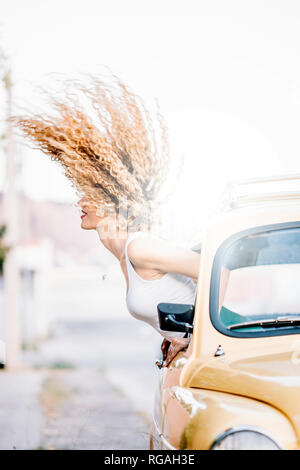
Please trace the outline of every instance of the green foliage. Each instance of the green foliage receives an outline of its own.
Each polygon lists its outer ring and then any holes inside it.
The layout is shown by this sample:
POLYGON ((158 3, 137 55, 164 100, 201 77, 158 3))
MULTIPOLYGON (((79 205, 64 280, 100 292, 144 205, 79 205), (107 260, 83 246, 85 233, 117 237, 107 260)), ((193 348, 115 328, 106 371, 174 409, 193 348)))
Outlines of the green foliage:
POLYGON ((0 228, 0 276, 3 272, 3 268, 6 255, 9 250, 9 247, 4 245, 3 240, 4 235, 6 231, 6 225, 1 225, 0 228))

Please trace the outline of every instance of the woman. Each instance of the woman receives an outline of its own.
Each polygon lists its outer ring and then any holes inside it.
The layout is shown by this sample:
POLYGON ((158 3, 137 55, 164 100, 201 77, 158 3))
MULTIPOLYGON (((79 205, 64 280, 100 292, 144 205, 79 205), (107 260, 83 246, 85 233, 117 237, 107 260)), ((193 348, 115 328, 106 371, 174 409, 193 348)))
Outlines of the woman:
POLYGON ((158 322, 157 307, 158 302, 193 303, 195 295, 195 282, 199 272, 200 254, 176 246, 150 233, 155 217, 155 208, 162 202, 159 197, 169 169, 169 150, 166 129, 161 114, 157 113, 160 140, 149 113, 141 99, 132 92, 117 77, 111 76, 109 85, 98 78, 92 78, 86 86, 79 81, 69 81, 64 84, 62 97, 56 99, 48 93, 49 103, 54 109, 55 115, 37 115, 17 116, 11 119, 25 137, 29 138, 41 150, 63 166, 66 175, 71 181, 81 199, 78 203, 82 209, 81 224, 82 229, 95 229, 103 245, 118 259, 127 284, 126 301, 129 312, 135 317, 152 325, 164 338, 162 349, 165 365, 169 365, 179 350, 187 346, 188 340, 177 333, 160 331, 158 322))

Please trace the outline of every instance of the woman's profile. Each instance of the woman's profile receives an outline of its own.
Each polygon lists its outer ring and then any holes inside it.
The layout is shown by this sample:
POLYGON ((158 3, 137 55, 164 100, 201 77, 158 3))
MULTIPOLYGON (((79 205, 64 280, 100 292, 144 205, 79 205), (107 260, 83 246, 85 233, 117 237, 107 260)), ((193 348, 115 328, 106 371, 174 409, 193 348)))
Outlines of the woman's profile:
POLYGON ((54 111, 52 115, 28 113, 24 116, 16 116, 11 119, 24 136, 55 161, 61 164, 67 177, 72 183, 79 198, 78 204, 81 208, 81 229, 96 230, 101 242, 118 260, 126 281, 126 302, 128 310, 135 318, 146 322, 156 329, 164 338, 162 345, 163 358, 167 367, 179 351, 187 346, 188 340, 179 333, 160 331, 156 306, 159 302, 194 303, 196 286, 201 256, 194 251, 180 247, 153 234, 151 229, 155 220, 156 208, 161 202, 161 191, 167 176, 170 159, 166 127, 159 113, 154 124, 143 101, 116 77, 111 76, 109 83, 93 76, 87 85, 79 81, 69 81, 65 84, 61 98, 48 94, 48 102, 54 111))

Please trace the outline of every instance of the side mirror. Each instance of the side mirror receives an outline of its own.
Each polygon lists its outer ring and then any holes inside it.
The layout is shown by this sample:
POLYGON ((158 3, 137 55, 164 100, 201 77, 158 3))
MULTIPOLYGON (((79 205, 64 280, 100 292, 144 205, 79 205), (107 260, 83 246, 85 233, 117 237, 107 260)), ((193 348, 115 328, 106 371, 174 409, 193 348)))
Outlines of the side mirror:
POLYGON ((165 303, 159 303, 157 307, 160 329, 164 331, 171 331, 192 333, 193 331, 194 305, 185 304, 165 303))

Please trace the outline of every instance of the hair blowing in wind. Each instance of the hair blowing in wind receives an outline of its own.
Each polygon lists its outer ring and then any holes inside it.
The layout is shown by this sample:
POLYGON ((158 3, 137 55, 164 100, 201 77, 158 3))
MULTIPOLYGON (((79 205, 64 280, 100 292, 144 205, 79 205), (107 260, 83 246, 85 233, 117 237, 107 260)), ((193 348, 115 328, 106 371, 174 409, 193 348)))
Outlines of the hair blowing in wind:
POLYGON ((151 226, 153 210, 160 202, 160 191, 166 179, 170 163, 167 129, 158 110, 156 114, 156 122, 154 123, 142 99, 131 91, 118 77, 111 75, 108 81, 90 75, 88 81, 78 80, 68 80, 61 83, 59 94, 43 90, 47 103, 48 114, 42 113, 37 114, 26 111, 26 115, 11 117, 12 122, 33 145, 62 165, 65 174, 76 190, 78 196, 85 196, 91 206, 108 214, 125 213, 129 230, 132 219, 147 216, 151 226))

